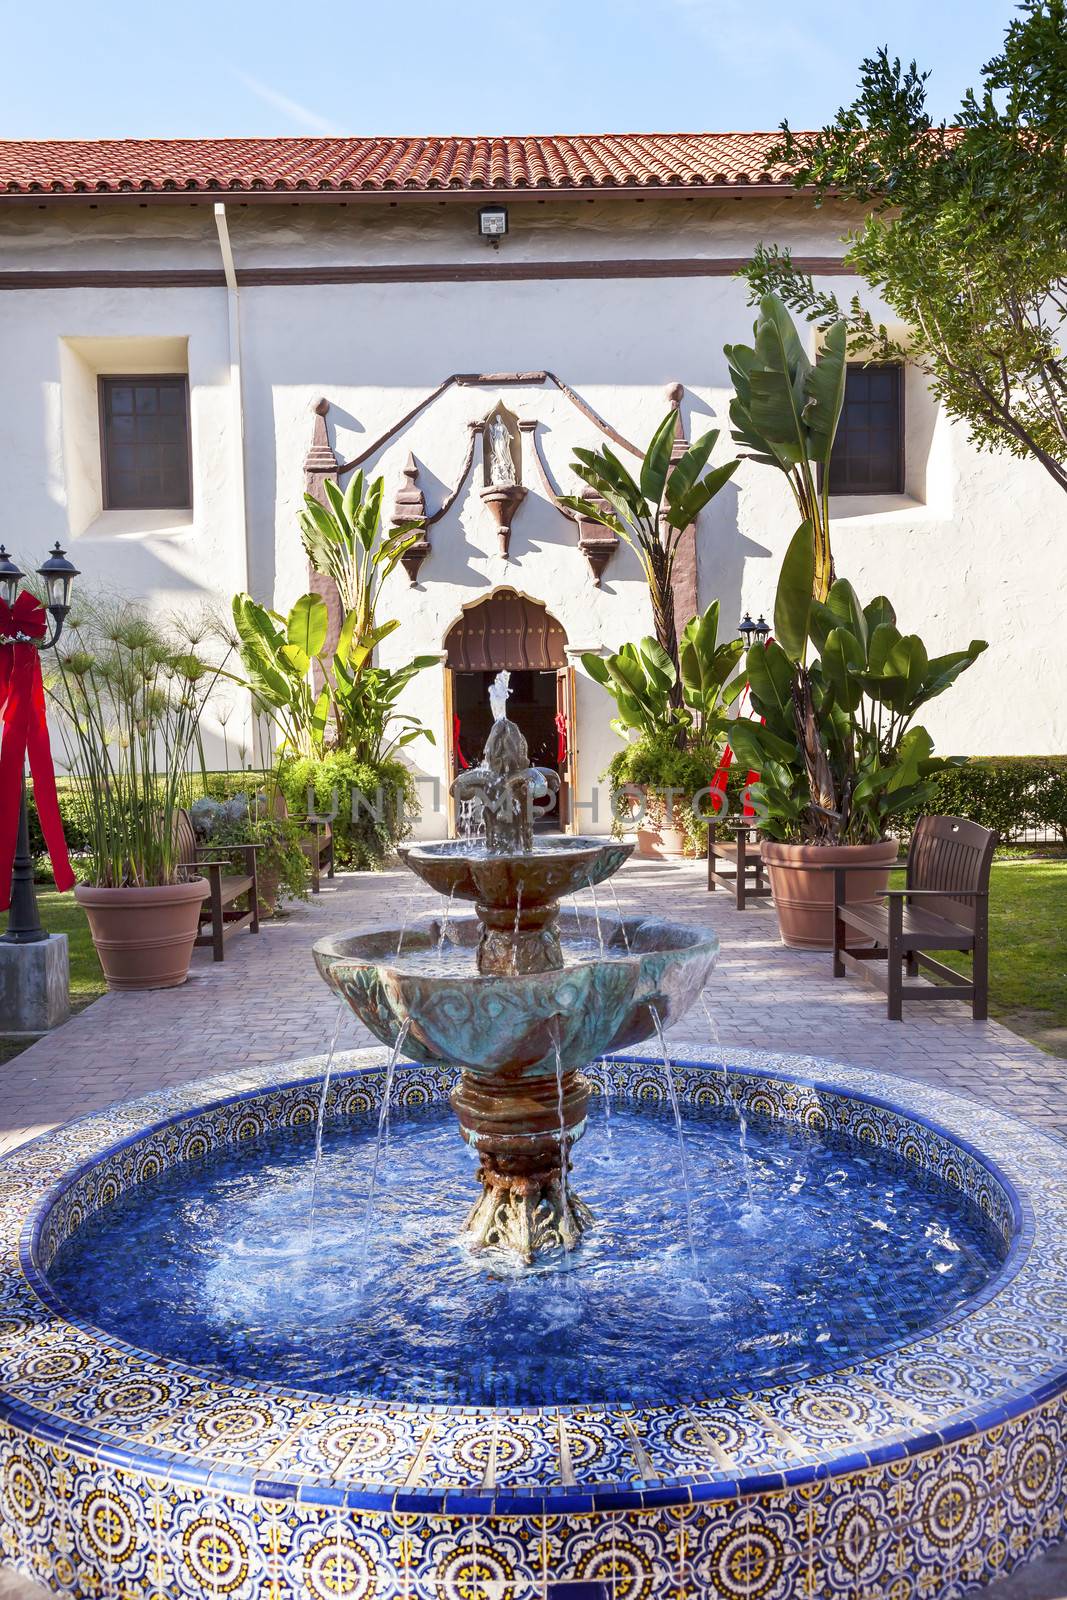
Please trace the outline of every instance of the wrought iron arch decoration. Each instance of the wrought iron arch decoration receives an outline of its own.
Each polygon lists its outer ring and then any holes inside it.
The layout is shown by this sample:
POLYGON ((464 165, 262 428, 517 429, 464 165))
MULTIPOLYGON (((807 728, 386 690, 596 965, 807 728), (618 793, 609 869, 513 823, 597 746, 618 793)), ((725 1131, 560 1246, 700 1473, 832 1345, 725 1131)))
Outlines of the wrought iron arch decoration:
MULTIPOLYGON (((483 441, 483 483, 480 492, 497 528, 501 554, 507 557, 511 517, 528 490, 522 483, 521 435, 531 435, 535 468, 546 497, 578 529, 578 545, 598 586, 606 566, 618 548, 619 538, 592 516, 586 518, 561 505, 541 448, 538 419, 519 419, 499 401, 484 419, 467 421, 468 445, 462 466, 454 485, 434 512, 427 511, 425 497, 417 482, 419 469, 415 457, 409 453, 392 511, 394 524, 421 517, 425 533, 403 560, 411 583, 417 584, 422 565, 432 550, 429 530, 453 508, 472 470, 478 437, 483 441), (489 480, 487 430, 495 417, 504 417, 513 433, 514 485, 491 484, 489 480)), ((329 443, 326 422, 330 402, 323 397, 313 402, 314 421, 312 441, 304 462, 306 491, 321 501, 324 497, 323 482, 328 477, 338 481, 366 463, 451 387, 537 386, 551 384, 611 442, 640 460, 644 452, 603 418, 556 374, 546 369, 535 371, 451 374, 352 459, 340 462, 329 443)), ((687 446, 681 415, 682 384, 675 382, 667 386, 664 396, 677 413, 675 459, 687 446)), ((695 609, 695 549, 687 570, 686 594, 678 596, 690 616, 695 609)), ((583 494, 593 506, 598 500, 591 490, 583 494)), ((318 586, 329 581, 312 574, 318 586)))

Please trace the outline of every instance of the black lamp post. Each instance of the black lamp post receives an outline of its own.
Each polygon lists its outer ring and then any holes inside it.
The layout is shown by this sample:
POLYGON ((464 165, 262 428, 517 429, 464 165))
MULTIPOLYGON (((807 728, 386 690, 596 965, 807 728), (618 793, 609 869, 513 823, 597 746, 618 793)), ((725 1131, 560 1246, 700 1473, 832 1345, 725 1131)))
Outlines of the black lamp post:
MULTIPOLYGON (((10 907, 7 931, 0 938, 0 942, 11 944, 31 944, 47 939, 48 935, 41 925, 33 879, 33 861, 30 852, 27 794, 25 776, 23 771, 17 842, 13 861, 10 907)), ((70 598, 73 582, 79 574, 57 542, 47 559, 37 571, 45 586, 46 607, 52 618, 54 627, 50 637, 38 640, 16 635, 17 641, 32 643, 39 649, 53 648, 58 641, 70 608, 70 598)), ((0 544, 0 597, 9 607, 14 605, 24 574, 12 560, 4 546, 0 544)))
POLYGON ((747 610, 738 626, 738 632, 747 650, 751 644, 756 631, 756 626, 747 610))
POLYGON ((765 644, 769 638, 772 630, 761 613, 754 627, 754 634, 757 643, 765 644))

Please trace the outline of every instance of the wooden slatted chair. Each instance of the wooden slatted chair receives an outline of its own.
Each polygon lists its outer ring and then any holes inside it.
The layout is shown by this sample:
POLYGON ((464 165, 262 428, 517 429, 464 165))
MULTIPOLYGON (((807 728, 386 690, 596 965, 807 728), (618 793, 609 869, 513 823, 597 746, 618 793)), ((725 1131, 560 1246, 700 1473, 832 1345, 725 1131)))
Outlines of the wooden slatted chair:
POLYGON ((985 1020, 988 1006, 988 893, 991 865, 998 834, 964 818, 925 816, 916 825, 908 852, 906 888, 889 890, 884 903, 849 906, 845 902, 847 868, 834 867, 834 919, 833 976, 839 977, 852 970, 886 990, 889 1020, 902 1020, 902 1000, 970 999, 974 1020, 985 1020), (928 950, 972 952, 971 980, 928 954, 928 950), (937 985, 904 985, 902 965, 910 978, 925 970, 946 981, 937 985), (872 948, 847 949, 848 930, 874 942, 872 948), (886 960, 884 972, 870 963, 886 960))
POLYGON ((259 916, 256 853, 260 846, 252 844, 213 847, 198 843, 189 813, 184 809, 177 812, 176 825, 180 864, 185 871, 209 879, 210 894, 201 907, 196 946, 211 946, 214 961, 225 960, 225 944, 232 935, 247 927, 254 934, 259 932, 259 916), (243 856, 244 872, 234 873, 231 866, 233 855, 243 856), (244 908, 237 904, 244 898, 244 908))
POLYGON ((708 892, 714 891, 720 886, 734 891, 736 909, 744 910, 749 900, 768 898, 772 892, 766 878, 757 826, 750 819, 735 819, 708 822, 708 892), (733 839, 719 837, 722 833, 733 834, 733 839))

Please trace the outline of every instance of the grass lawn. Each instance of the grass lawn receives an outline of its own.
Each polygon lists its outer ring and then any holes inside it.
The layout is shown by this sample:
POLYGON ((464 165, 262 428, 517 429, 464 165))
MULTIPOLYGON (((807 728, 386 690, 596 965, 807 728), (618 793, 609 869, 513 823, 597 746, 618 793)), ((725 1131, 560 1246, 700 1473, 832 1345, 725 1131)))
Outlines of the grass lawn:
MULTIPOLYGON (((1067 859, 1016 858, 996 859, 992 869, 990 892, 990 1013, 1000 1021, 1048 1051, 1067 1058, 1067 859)), ((947 953, 943 959, 969 973, 971 958, 947 953)), ((903 873, 896 880, 903 885, 903 873)))

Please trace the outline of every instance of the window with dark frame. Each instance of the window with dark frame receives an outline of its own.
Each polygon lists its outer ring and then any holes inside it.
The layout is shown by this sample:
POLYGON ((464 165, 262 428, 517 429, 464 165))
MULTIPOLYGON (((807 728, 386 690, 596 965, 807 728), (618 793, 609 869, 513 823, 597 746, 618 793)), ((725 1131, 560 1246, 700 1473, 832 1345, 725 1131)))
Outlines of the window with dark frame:
POLYGON ((103 376, 99 377, 103 503, 104 509, 190 509, 192 504, 189 426, 188 380, 185 375, 103 376))
POLYGON ((903 405, 903 366, 899 363, 848 364, 843 409, 829 464, 828 488, 831 495, 904 494, 905 484, 903 405))

